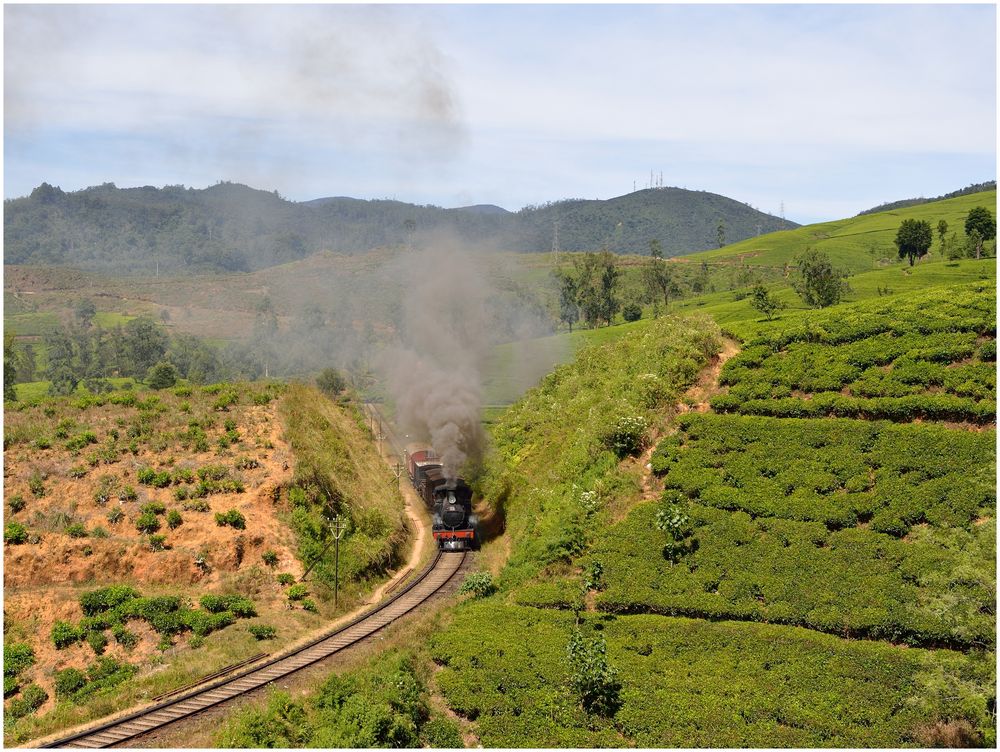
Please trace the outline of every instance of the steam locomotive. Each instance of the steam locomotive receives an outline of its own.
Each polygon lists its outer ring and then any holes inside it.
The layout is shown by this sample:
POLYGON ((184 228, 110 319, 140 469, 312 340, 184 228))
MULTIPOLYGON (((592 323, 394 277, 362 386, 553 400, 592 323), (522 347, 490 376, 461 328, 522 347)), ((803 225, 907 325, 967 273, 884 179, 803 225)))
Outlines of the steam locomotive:
POLYGON ((445 477, 440 459, 429 445, 412 444, 406 447, 406 459, 411 482, 431 511, 432 517, 432 533, 441 550, 470 550, 478 548, 477 519, 472 510, 472 490, 461 477, 450 482, 445 477))

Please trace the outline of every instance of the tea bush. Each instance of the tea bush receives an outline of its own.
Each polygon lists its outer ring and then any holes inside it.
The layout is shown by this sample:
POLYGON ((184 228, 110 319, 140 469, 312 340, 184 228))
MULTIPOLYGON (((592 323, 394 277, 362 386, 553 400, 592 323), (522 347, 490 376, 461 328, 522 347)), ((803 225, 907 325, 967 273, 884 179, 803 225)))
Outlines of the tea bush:
POLYGON ((43 705, 48 699, 48 694, 43 688, 36 684, 32 683, 22 689, 19 697, 15 697, 5 708, 5 717, 9 717, 14 720, 24 717, 34 712, 43 705))
POLYGON ((996 372, 989 360, 995 349, 995 295, 978 284, 936 289, 887 301, 871 300, 819 314, 791 330, 779 322, 766 327, 743 351, 724 366, 720 383, 731 386, 727 394, 715 398, 711 404, 716 411, 784 417, 844 417, 906 421, 917 419, 989 423, 996 420, 996 372), (990 337, 989 343, 979 344, 982 337, 990 337))
POLYGON ((257 624, 247 625, 248 632, 257 640, 264 640, 276 638, 276 630, 274 627, 257 624))
POLYGON ((19 522, 13 521, 6 524, 4 531, 4 544, 17 545, 27 542, 29 536, 27 528, 19 522))
POLYGON ((235 509, 231 509, 224 513, 215 513, 215 519, 217 526, 230 526, 234 528, 242 530, 246 528, 246 523, 244 515, 235 509))
POLYGON ((993 477, 995 433, 963 431, 928 425, 914 426, 844 420, 798 420, 693 414, 681 417, 679 433, 664 440, 654 453, 653 468, 664 477, 665 485, 702 504, 762 516, 821 522, 832 528, 846 527, 869 521, 873 530, 902 537, 917 522, 965 527, 995 507, 993 477))
POLYGON ((988 746, 995 737, 986 698, 969 708, 965 693, 930 691, 921 680, 932 670, 963 676, 974 685, 990 687, 995 667, 980 656, 893 646, 880 642, 853 641, 796 628, 775 625, 709 621, 646 615, 587 616, 584 628, 604 635, 608 662, 619 670, 621 707, 611 720, 584 713, 570 689, 565 647, 577 626, 574 614, 517 606, 492 600, 472 600, 459 607, 449 628, 435 632, 431 645, 433 657, 443 668, 435 679, 452 709, 475 722, 479 739, 485 747, 767 747, 872 747, 900 745, 922 721, 967 717, 988 746))

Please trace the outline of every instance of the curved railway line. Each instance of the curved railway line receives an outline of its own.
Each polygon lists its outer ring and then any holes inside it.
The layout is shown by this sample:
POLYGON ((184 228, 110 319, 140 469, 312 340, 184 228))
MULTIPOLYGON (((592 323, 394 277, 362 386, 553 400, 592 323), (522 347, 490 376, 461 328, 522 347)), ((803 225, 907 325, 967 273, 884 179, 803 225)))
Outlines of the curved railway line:
POLYGON ((415 609, 441 590, 459 573, 466 558, 466 553, 439 552, 430 564, 399 592, 350 622, 295 650, 256 666, 243 669, 234 675, 210 681, 162 702, 75 734, 44 744, 43 748, 63 747, 94 748, 112 747, 258 689, 364 640, 415 609))

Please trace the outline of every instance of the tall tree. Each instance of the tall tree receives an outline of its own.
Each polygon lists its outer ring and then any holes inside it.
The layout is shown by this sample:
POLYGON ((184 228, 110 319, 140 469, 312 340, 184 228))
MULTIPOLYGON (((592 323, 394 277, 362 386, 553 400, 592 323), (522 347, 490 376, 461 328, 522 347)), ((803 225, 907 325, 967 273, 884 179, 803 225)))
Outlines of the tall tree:
POLYGON ((726 242, 726 236, 725 225, 724 221, 721 217, 718 222, 716 230, 717 242, 719 248, 723 247, 726 242))
POLYGON ((650 261, 642 269, 643 282, 651 299, 656 300, 662 299, 665 309, 668 308, 671 294, 676 288, 671 268, 663 257, 659 241, 650 241, 650 261))
POLYGON ((618 267, 616 261, 616 255, 605 249, 600 255, 601 276, 600 281, 601 316, 609 326, 612 322, 615 316, 621 309, 621 301, 617 293, 619 280, 622 272, 618 267))
POLYGON ((974 232, 978 233, 978 238, 975 238, 975 258, 980 259, 984 242, 996 237, 996 221, 989 209, 985 207, 975 207, 968 213, 965 223, 965 231, 967 236, 973 237, 974 232))
POLYGON ((942 248, 942 250, 945 246, 946 237, 948 229, 948 223, 945 219, 940 219, 937 225, 937 230, 942 248))
POLYGON ((17 396, 15 385, 19 362, 19 358, 14 346, 14 336, 13 332, 7 331, 4 337, 3 366, 3 397, 4 401, 17 401, 17 396))
POLYGON ((37 361, 34 346, 30 343, 26 343, 19 353, 17 366, 16 379, 17 383, 23 383, 35 381, 35 374, 37 367, 37 361))
POLYGON ((838 303, 848 289, 844 273, 834 268, 827 253, 810 248, 796 258, 799 274, 794 286, 799 295, 808 305, 823 308, 838 303))
POLYGON ((568 325, 570 333, 573 326, 580 318, 580 310, 578 302, 578 292, 577 281, 573 274, 557 268, 552 271, 552 276, 556 282, 559 292, 559 320, 568 325))
POLYGON ((84 298, 78 301, 75 310, 75 314, 77 319, 83 327, 88 327, 92 324, 97 312, 96 306, 93 301, 88 298, 84 298))
POLYGON ((124 352, 127 374, 142 379, 150 368, 163 358, 168 346, 169 340, 164 330, 150 318, 143 316, 131 320, 125 324, 123 332, 124 336, 124 352))
POLYGON ((897 247, 900 258, 908 258, 910 266, 914 265, 915 260, 926 255, 932 243, 932 231, 929 223, 923 220, 909 219, 904 219, 900 226, 894 241, 897 247))
POLYGON ((574 273, 576 278, 577 300, 582 318, 589 327, 596 327, 601 319, 602 308, 598 265, 599 266, 598 254, 592 252, 573 256, 574 273))
POLYGON ((76 367, 73 349, 73 341, 65 331, 58 329, 46 335, 44 339, 48 355, 48 362, 47 377, 50 382, 49 393, 58 396, 72 394, 80 380, 76 367))

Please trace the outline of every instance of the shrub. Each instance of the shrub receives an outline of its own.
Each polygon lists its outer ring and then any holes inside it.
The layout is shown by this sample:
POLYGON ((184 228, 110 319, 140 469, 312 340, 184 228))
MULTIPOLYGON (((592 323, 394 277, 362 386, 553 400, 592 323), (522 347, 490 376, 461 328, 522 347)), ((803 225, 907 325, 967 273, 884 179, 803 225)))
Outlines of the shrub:
POLYGON ((255 616, 256 612, 253 602, 247 598, 239 595, 206 595, 201 597, 200 602, 202 608, 211 613, 230 612, 237 617, 244 618, 255 616))
POLYGON ((168 362, 162 361, 149 368, 146 375, 146 382, 153 390, 159 390, 172 387, 176 384, 178 377, 178 373, 176 367, 168 362))
POLYGON ((276 578, 278 584, 284 586, 293 584, 295 582, 295 578, 292 574, 288 573, 279 573, 276 578))
POLYGON ((40 708, 48 699, 48 695, 43 688, 33 683, 26 686, 21 692, 20 697, 16 698, 9 703, 6 709, 5 713, 14 719, 18 719, 26 716, 40 708))
POLYGON ((174 395, 180 398, 186 398, 191 396, 193 392, 190 386, 183 385, 185 386, 179 386, 174 389, 174 395))
POLYGON ((260 464, 258 460, 254 458, 243 456, 236 460, 235 465, 236 469, 241 470, 246 470, 259 468, 260 464))
POLYGON ((89 445, 97 443, 97 437, 92 431, 86 431, 68 440, 65 445, 66 449, 75 452, 77 452, 89 445))
POLYGON ((298 583, 288 588, 286 595, 290 601, 299 601, 306 597, 310 593, 306 585, 302 583, 298 583))
POLYGON ((69 475, 73 478, 77 479, 82 478, 86 476, 88 472, 88 468, 82 465, 76 465, 71 467, 69 471, 69 475))
POLYGON ((192 470, 185 468, 178 468, 174 470, 172 477, 172 482, 175 484, 187 483, 189 484, 195 482, 195 475, 192 470))
POLYGON ((90 631, 85 638, 87 642, 97 656, 103 655, 108 643, 107 639, 103 632, 99 631, 90 631))
POLYGON ((11 497, 8 501, 8 505, 11 513, 17 513, 21 511, 26 507, 26 503, 22 495, 18 494, 11 497))
POLYGON ((167 511, 167 506, 161 501, 151 501, 139 507, 139 511, 143 514, 162 514, 167 511))
POLYGON ((127 485, 119 492, 118 496, 119 500, 125 502, 132 502, 138 500, 138 495, 132 486, 127 485))
POLYGON ((209 503, 203 499, 199 498, 193 498, 184 502, 183 507, 184 511, 203 512, 207 512, 211 509, 209 503))
POLYGON ((155 513, 149 512, 143 512, 138 518, 136 522, 136 529, 142 533, 153 534, 160 529, 160 523, 155 513))
POLYGON ((274 627, 257 624, 247 625, 247 630, 257 640, 264 640, 276 638, 276 630, 274 627))
POLYGON ((234 528, 242 530, 246 527, 244 515, 235 509, 231 509, 224 513, 215 513, 215 519, 217 526, 230 526, 234 528))
POLYGON ((471 593, 478 598, 486 597, 496 592, 496 587, 493 581, 492 575, 488 572, 476 572, 467 576, 460 589, 459 593, 471 593))
POLYGON ((301 605, 303 609, 310 612, 317 613, 318 611, 318 607, 316 603, 312 599, 306 598, 301 601, 301 605))
POLYGON ((166 516, 167 525, 169 529, 173 530, 180 526, 183 522, 181 514, 175 510, 170 510, 166 516))
POLYGON ((173 479, 170 471, 163 471, 157 472, 150 468, 144 467, 137 472, 137 478, 140 484, 150 486, 157 488, 165 488, 169 486, 173 479))
POLYGON ((130 650, 138 644, 139 639, 137 635, 121 624, 117 624, 112 627, 112 633, 117 643, 121 645, 127 650, 130 650))
POLYGON ((29 489, 36 498, 41 498, 45 496, 46 490, 44 484, 44 479, 42 473, 36 469, 32 471, 28 481, 29 489))
POLYGON ((83 538, 88 536, 88 533, 85 527, 82 523, 77 522, 69 525, 65 528, 65 533, 72 538, 83 538))
POLYGON ((573 634, 567 647, 567 651, 570 668, 570 684, 586 712, 602 716, 613 716, 621 706, 620 694, 621 686, 615 669, 608 664, 606 654, 606 645, 603 635, 592 638, 585 638, 578 629, 573 634))
POLYGON ((279 559, 278 555, 274 550, 268 550, 262 553, 262 559, 264 563, 268 566, 273 568, 273 567, 277 566, 279 559))
POLYGON ((623 319, 627 322, 631 322, 638 321, 642 316, 642 310, 641 306, 635 303, 629 303, 624 306, 622 310, 623 319))
POLYGON ((5 677, 15 677, 34 664, 35 660, 34 652, 30 645, 23 643, 13 643, 11 644, 5 644, 3 650, 3 672, 5 677))
POLYGON ((318 389, 329 396, 335 397, 345 390, 347 386, 347 382, 338 370, 331 368, 325 368, 316 378, 316 385, 318 389))
POLYGON ((26 527, 20 523, 14 521, 7 524, 4 529, 4 544, 17 545, 25 543, 28 539, 28 531, 26 527))
POLYGON ((627 456, 634 456, 640 454, 646 442, 645 432, 646 428, 646 420, 640 416, 623 416, 618 418, 611 430, 605 433, 603 438, 605 445, 621 459, 627 456))
POLYGON ((124 511, 119 508, 113 508, 107 515, 106 520, 111 524, 116 524, 122 520, 125 516, 124 511))
POLYGON ((59 620, 54 623, 51 632, 51 638, 56 649, 64 649, 82 640, 84 636, 81 631, 69 623, 59 620))
POLYGON ((107 612, 125 603, 140 597, 138 592, 132 587, 125 585, 113 585, 91 591, 84 592, 79 598, 81 609, 86 616, 93 616, 107 612))

